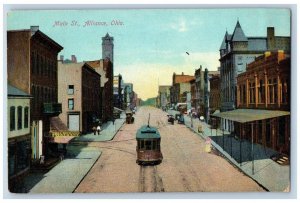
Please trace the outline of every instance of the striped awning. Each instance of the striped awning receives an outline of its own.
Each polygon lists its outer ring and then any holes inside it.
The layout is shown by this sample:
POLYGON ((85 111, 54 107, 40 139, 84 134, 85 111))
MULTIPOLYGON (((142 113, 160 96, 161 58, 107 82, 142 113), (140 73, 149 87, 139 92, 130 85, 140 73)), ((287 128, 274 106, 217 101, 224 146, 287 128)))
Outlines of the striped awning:
POLYGON ((263 120, 273 118, 290 115, 290 112, 286 111, 272 110, 249 109, 237 109, 235 110, 223 112, 217 112, 211 115, 212 116, 221 118, 229 120, 236 122, 243 123, 255 121, 259 120, 263 120))

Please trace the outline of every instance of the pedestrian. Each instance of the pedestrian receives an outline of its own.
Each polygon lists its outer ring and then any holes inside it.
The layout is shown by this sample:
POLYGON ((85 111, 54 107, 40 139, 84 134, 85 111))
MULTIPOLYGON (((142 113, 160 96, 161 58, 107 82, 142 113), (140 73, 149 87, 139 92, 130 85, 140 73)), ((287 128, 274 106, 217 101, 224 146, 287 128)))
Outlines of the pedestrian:
POLYGON ((94 133, 94 135, 96 135, 96 131, 97 129, 94 125, 92 129, 94 133))
POLYGON ((97 127, 98 136, 99 135, 100 135, 101 128, 99 124, 97 127))

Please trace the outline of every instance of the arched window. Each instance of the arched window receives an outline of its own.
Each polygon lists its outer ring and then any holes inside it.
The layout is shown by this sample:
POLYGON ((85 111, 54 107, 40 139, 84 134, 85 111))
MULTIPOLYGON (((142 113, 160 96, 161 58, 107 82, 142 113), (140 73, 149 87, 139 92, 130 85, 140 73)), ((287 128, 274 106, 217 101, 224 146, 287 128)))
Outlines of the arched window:
POLYGON ((29 120, 29 110, 28 112, 29 108, 30 107, 25 107, 24 112, 24 128, 28 128, 29 120))
POLYGON ((15 107, 13 106, 11 107, 10 108, 10 131, 16 130, 15 129, 15 107))
POLYGON ((18 123, 17 121, 18 125, 18 130, 21 129, 22 129, 22 106, 18 106, 17 110, 18 118, 18 123))

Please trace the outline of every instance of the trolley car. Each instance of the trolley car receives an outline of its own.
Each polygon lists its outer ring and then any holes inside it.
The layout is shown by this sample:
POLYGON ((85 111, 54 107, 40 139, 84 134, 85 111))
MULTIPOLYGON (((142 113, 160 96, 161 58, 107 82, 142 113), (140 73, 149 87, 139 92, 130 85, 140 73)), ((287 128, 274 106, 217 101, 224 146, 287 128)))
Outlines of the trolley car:
POLYGON ((137 153, 137 158, 136 162, 140 165, 148 165, 160 164, 162 161, 163 157, 160 148, 160 144, 161 138, 157 128, 154 127, 150 127, 149 124, 144 126, 143 126, 137 131, 136 135, 137 145, 136 149, 137 153))

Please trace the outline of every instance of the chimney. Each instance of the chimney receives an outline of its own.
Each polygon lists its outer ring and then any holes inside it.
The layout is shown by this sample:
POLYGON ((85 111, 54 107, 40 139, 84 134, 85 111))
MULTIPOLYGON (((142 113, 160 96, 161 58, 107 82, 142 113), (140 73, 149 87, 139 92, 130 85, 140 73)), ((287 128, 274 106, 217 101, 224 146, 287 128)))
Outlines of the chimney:
POLYGON ((39 30, 39 26, 30 26, 30 30, 33 32, 35 32, 39 30))
POLYGON ((77 59, 75 55, 71 55, 71 59, 72 63, 77 63, 77 59))
POLYGON ((62 61, 64 61, 64 56, 62 55, 60 55, 60 61, 64 62, 62 61))
POLYGON ((283 61, 281 60, 285 59, 285 55, 283 50, 278 50, 278 62, 283 61))
POLYGON ((268 57, 272 54, 271 53, 270 51, 267 51, 264 53, 266 59, 268 57))
POLYGON ((275 48, 275 31, 274 27, 267 27, 267 47, 268 45, 267 49, 270 50, 274 50, 275 48))
POLYGON ((35 34, 35 31, 36 33, 39 29, 39 26, 30 26, 31 36, 35 34))

